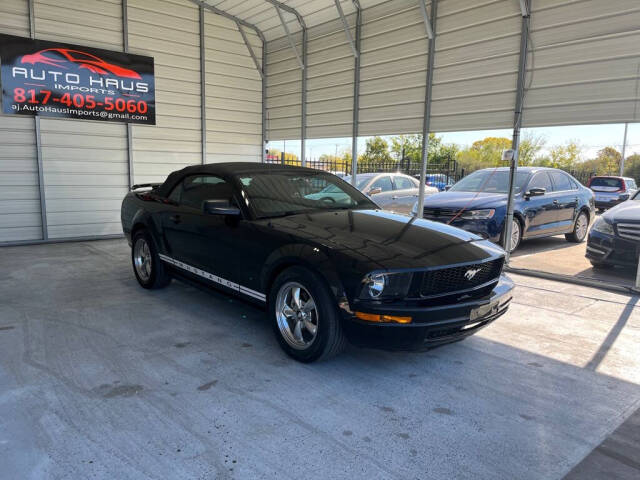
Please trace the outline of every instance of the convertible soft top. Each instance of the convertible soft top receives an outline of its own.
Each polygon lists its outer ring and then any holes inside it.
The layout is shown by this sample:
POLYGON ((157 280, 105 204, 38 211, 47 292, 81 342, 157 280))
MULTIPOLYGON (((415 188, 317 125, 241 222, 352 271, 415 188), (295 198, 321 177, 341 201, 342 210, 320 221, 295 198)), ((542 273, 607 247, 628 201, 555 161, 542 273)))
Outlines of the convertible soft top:
POLYGON ((239 174, 255 172, 276 171, 283 171, 318 172, 318 170, 308 168, 255 162, 227 162, 225 163, 216 163, 190 166, 174 172, 169 175, 163 184, 161 184, 156 191, 159 196, 164 197, 168 196, 176 184, 180 182, 185 176, 197 174, 205 174, 218 175, 223 177, 234 176, 239 174))

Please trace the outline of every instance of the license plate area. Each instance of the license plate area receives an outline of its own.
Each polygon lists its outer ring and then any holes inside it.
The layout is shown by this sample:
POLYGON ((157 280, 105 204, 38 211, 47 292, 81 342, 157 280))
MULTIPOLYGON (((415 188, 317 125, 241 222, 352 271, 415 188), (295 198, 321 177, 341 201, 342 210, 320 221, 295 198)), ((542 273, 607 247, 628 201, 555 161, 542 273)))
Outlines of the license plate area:
POLYGON ((476 308, 472 309, 470 315, 470 321, 473 322, 483 319, 483 318, 492 316, 497 314, 500 310, 502 299, 497 299, 489 303, 476 308))

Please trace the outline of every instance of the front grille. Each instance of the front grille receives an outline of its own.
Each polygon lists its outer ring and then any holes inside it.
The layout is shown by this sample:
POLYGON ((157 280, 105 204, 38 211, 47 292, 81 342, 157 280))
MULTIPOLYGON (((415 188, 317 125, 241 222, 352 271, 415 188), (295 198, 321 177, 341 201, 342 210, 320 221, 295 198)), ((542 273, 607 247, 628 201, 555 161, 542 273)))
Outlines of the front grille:
POLYGON ((456 267, 433 270, 424 272, 420 290, 420 296, 427 297, 450 295, 456 293, 462 293, 488 283, 494 280, 497 282, 501 273, 504 259, 499 259, 487 262, 456 267))
POLYGON ((615 225, 619 236, 623 238, 629 239, 631 240, 640 241, 640 224, 619 223, 615 225))
POLYGON ((457 215, 459 211, 458 209, 436 208, 424 208, 423 213, 423 217, 430 220, 442 222, 446 222, 450 220, 457 215))

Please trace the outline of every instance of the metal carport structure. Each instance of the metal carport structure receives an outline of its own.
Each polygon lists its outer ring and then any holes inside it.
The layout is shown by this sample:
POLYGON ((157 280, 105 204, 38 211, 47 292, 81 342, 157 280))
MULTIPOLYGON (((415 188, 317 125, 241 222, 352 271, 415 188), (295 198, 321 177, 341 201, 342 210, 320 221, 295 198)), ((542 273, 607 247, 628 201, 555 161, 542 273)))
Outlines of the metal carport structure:
POLYGON ((354 163, 357 158, 357 136, 471 130, 513 127, 515 147, 519 127, 577 124, 618 123, 637 121, 640 7, 636 0, 485 0, 474 2, 467 0, 360 0, 233 1, 229 0, 112 0, 98 1, 6 0, 0 7, 0 32, 80 43, 156 57, 159 117, 156 127, 0 116, 0 137, 5 145, 0 166, 0 184, 4 185, 0 201, 0 244, 101 237, 119 234, 119 199, 131 183, 161 180, 172 170, 188 164, 236 159, 260 161, 267 140, 301 139, 304 162, 306 138, 353 137, 354 163))

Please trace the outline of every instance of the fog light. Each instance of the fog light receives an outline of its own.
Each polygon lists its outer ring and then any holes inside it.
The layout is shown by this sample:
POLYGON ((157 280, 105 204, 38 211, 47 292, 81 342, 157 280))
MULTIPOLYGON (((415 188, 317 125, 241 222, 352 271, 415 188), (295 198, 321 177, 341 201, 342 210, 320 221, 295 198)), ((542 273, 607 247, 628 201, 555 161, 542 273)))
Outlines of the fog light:
POLYGON ((355 312, 355 316, 360 319, 366 321, 378 323, 394 323, 407 324, 412 322, 412 317, 397 316, 385 315, 372 314, 360 312, 355 312))

